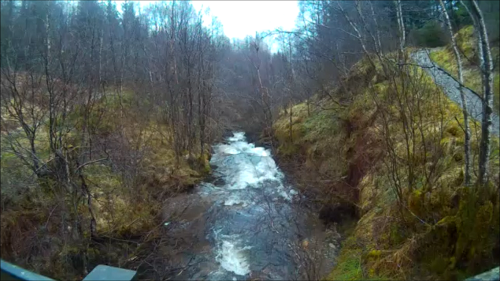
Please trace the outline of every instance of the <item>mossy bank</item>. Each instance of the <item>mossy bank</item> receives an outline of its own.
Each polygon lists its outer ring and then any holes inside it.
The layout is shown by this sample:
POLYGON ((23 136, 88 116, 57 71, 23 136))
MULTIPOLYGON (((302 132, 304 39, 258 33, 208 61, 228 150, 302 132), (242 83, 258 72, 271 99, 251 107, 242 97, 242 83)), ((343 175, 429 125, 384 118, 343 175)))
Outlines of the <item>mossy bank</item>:
MULTIPOLYGON (((493 268, 500 263, 499 250, 499 165, 498 136, 493 137, 489 186, 463 188, 464 136, 461 126, 463 116, 460 107, 449 100, 422 69, 410 65, 402 70, 386 71, 390 67, 376 58, 365 58, 355 65, 336 89, 331 89, 328 96, 316 96, 306 102, 291 106, 281 113, 273 128, 279 146, 277 150, 282 163, 293 163, 295 174, 303 191, 324 206, 352 205, 356 208, 357 224, 344 232, 344 242, 334 270, 325 278, 330 280, 425 279, 462 279, 493 268)), ((471 121, 473 154, 478 155, 479 123, 471 121)), ((344 220, 334 216, 342 229, 344 220)))

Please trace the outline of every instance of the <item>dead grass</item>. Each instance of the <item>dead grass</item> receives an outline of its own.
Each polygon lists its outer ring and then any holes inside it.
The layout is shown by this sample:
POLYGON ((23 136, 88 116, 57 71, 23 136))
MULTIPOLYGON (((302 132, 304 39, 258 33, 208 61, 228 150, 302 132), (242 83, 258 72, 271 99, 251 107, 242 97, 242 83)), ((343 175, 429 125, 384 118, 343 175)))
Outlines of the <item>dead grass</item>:
MULTIPOLYGON (((387 156, 383 153, 388 149, 381 141, 384 136, 382 119, 373 101, 374 97, 386 103, 391 137, 394 142, 395 154, 406 160, 404 139, 398 107, 394 103, 388 82, 369 71, 370 67, 366 66, 352 72, 358 84, 362 81, 372 81, 374 87, 366 88, 355 87, 353 99, 347 108, 336 108, 324 100, 323 107, 335 109, 323 112, 318 105, 309 116, 303 115, 293 120, 294 136, 293 143, 289 139, 288 116, 283 113, 275 125, 275 131, 281 148, 287 148, 281 154, 295 153, 295 158, 307 159, 302 167, 331 184, 323 184, 322 202, 332 200, 333 194, 345 194, 345 188, 354 188, 359 194, 357 203, 361 217, 354 230, 344 244, 335 269, 326 278, 330 280, 353 280, 385 278, 412 279, 460 278, 478 273, 497 262, 493 260, 492 249, 499 244, 492 242, 500 225, 495 221, 494 231, 482 236, 471 229, 484 226, 466 226, 479 218, 465 217, 459 206, 467 206, 468 196, 460 196, 463 179, 463 134, 457 121, 462 121, 460 108, 446 98, 440 90, 421 69, 408 68, 410 77, 419 83, 412 91, 420 91, 422 115, 416 116, 412 125, 417 131, 422 130, 425 140, 418 134, 411 141, 409 145, 416 144, 411 160, 417 179, 412 190, 403 185, 403 208, 401 212, 386 163, 387 156), (455 217, 456 226, 441 227, 439 222, 446 217, 455 217), (427 183, 424 177, 432 168, 435 173, 427 183), (462 247, 465 254, 458 254, 450 249, 462 247), (340 186, 344 191, 337 191, 340 186)), ((490 191, 489 198, 475 205, 479 217, 486 217, 481 221, 491 221, 490 217, 498 208, 498 192, 490 191)), ((492 153, 492 170, 499 174, 498 149, 492 153)), ((477 154, 477 123, 471 122, 473 132, 472 147, 477 154)), ((400 165, 397 172, 406 179, 405 165, 400 165)), ((296 111, 300 113, 305 105, 299 104, 296 111)), ((494 183, 498 186, 498 178, 493 178, 494 183)), ((363 61, 356 67, 364 66, 363 61)))
MULTIPOLYGON (((471 25, 460 30, 456 35, 457 44, 461 53, 463 62, 463 68, 464 84, 477 93, 482 94, 482 84, 480 72, 477 61, 477 45, 476 40, 473 34, 474 30, 471 25)), ((455 57, 451 46, 447 46, 442 48, 431 51, 430 56, 432 60, 456 78, 458 75, 458 70, 455 57)), ((500 78, 498 70, 499 60, 499 47, 492 47, 492 54, 494 62, 494 110, 498 115, 500 112, 500 88, 499 84, 500 78)))
MULTIPOLYGON (((190 189, 209 172, 207 152, 199 156, 199 161, 192 161, 183 157, 176 163, 172 146, 170 129, 154 114, 144 115, 132 105, 137 104, 133 93, 124 94, 123 109, 126 113, 121 117, 121 108, 116 97, 102 98, 95 105, 89 128, 94 134, 94 153, 101 153, 104 145, 111 159, 84 167, 84 176, 92 194, 92 206, 97 222, 97 237, 91 239, 88 229, 90 214, 84 203, 73 213, 71 197, 61 197, 55 196, 53 183, 44 183, 45 188, 39 188, 40 184, 9 148, 6 135, 2 134, 1 164, 2 196, 2 223, 1 248, 2 258, 28 269, 60 280, 82 279, 84 275, 84 263, 90 268, 100 263, 118 266, 123 265, 137 249, 138 243, 147 241, 153 236, 149 235, 162 221, 161 212, 163 201, 168 197, 190 189), (84 235, 75 241, 70 236, 73 225, 64 225, 62 221, 73 222, 73 214, 79 214, 84 235)), ((68 117, 67 121, 73 130, 65 136, 65 143, 73 148, 80 146, 77 134, 82 119, 77 107, 68 117)), ((46 125, 41 125, 35 144, 44 162, 50 158, 46 125)), ((21 131, 10 137, 25 147, 29 146, 21 131)), ((12 120, 6 120, 2 109, 2 124, 9 122, 9 129, 15 130, 19 126, 12 120)))

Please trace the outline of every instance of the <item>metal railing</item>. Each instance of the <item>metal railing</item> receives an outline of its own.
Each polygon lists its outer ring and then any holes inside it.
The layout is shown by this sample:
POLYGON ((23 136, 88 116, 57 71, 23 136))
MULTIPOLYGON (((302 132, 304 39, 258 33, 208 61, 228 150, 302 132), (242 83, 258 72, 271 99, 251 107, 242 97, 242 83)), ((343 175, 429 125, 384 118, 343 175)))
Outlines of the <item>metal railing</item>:
MULTIPOLYGON (((107 281, 115 280, 126 281, 132 281, 136 274, 136 271, 125 269, 104 265, 97 265, 82 281, 92 281, 96 280, 107 281)), ((24 281, 53 281, 55 280, 38 274, 1 260, 1 280, 24 281)), ((465 281, 500 281, 500 267, 496 267, 496 268, 478 275, 466 279, 465 281)))
MULTIPOLYGON (((133 279, 136 274, 136 271, 125 269, 104 265, 97 265, 82 281, 98 280, 107 281, 115 280, 126 281, 134 280, 133 279)), ((1 259, 1 280, 24 281, 55 281, 53 279, 37 274, 13 264, 7 262, 1 259)))
POLYGON ((469 278, 464 281, 487 281, 485 280, 492 281, 499 281, 500 279, 500 267, 497 267, 491 270, 469 278))

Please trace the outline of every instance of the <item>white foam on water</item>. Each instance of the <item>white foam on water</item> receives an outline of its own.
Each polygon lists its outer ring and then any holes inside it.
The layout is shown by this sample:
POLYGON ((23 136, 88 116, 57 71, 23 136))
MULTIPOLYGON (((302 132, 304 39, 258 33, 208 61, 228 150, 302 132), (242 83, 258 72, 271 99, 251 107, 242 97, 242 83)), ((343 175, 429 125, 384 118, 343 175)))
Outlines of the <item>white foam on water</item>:
POLYGON ((226 180, 226 188, 230 190, 237 190, 249 187, 259 188, 263 182, 267 180, 274 181, 281 181, 283 175, 278 169, 275 162, 272 158, 269 150, 262 147, 255 147, 255 145, 245 141, 244 133, 240 132, 236 132, 233 137, 229 138, 229 143, 214 146, 215 153, 212 157, 211 162, 219 167, 226 180))
POLYGON ((217 254, 216 259, 225 270, 232 272, 238 275, 246 275, 250 272, 250 268, 244 253, 245 250, 249 249, 249 247, 245 247, 241 248, 237 247, 236 244, 226 240, 223 240, 220 248, 217 254))
MULTIPOLYGON (((285 188, 281 183, 276 189, 275 192, 277 192, 280 196, 288 201, 292 201, 293 197, 299 193, 290 187, 285 188)), ((278 198, 274 198, 275 202, 277 199, 278 198)))
POLYGON ((228 154, 237 154, 239 153, 237 149, 234 147, 230 145, 229 145, 222 144, 218 146, 219 153, 228 154))
MULTIPOLYGON (((276 194, 289 201, 298 193, 289 187, 285 189, 281 182, 284 176, 279 170, 269 150, 262 147, 255 147, 254 144, 246 142, 245 135, 243 132, 235 132, 232 137, 228 138, 228 143, 214 146, 214 153, 210 162, 218 167, 218 171, 223 175, 226 184, 221 189, 230 190, 240 190, 248 188, 261 188, 266 181, 273 181, 279 183, 275 188, 276 194)), ((234 195, 226 200, 224 204, 229 205, 239 204, 245 201, 234 195)))
POLYGON ((227 206, 237 205, 240 204, 244 207, 248 206, 250 204, 245 200, 240 199, 237 195, 231 195, 229 198, 224 201, 224 205, 227 206))
POLYGON ((262 147, 255 147, 257 148, 252 148, 250 152, 259 156, 265 157, 269 157, 270 155, 269 151, 266 149, 262 147))
MULTIPOLYGON (((208 194, 218 194, 225 197, 221 198, 224 206, 240 205, 251 209, 254 216, 261 208, 260 202, 252 197, 258 194, 273 194, 273 200, 283 199, 291 201, 298 192, 283 184, 284 175, 279 170, 271 155, 270 150, 247 143, 243 132, 236 132, 228 139, 228 143, 214 146, 214 153, 211 159, 211 164, 217 165, 217 173, 223 177, 224 186, 204 185, 202 191, 208 194)), ((252 247, 242 245, 242 238, 237 235, 221 235, 222 228, 214 231, 214 237, 217 242, 216 260, 220 265, 220 270, 243 276, 250 273, 250 264, 246 252, 252 247)), ((249 212, 240 212, 244 215, 249 212)))
POLYGON ((199 190, 200 194, 205 195, 209 195, 217 192, 222 188, 220 188, 216 186, 211 183, 203 183, 199 185, 199 190))
POLYGON ((279 195, 283 197, 285 199, 289 201, 291 201, 292 198, 293 197, 284 190, 281 190, 279 193, 279 195))
POLYGON ((243 141, 247 138, 245 138, 245 133, 243 132, 234 132, 232 137, 229 138, 229 141, 243 141))

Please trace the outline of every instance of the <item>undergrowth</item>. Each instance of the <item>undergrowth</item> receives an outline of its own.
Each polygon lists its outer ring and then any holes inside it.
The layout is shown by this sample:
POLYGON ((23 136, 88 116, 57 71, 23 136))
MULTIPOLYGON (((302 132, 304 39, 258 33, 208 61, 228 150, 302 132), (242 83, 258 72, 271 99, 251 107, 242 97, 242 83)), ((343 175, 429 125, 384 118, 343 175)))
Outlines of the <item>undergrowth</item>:
MULTIPOLYGON (((274 124, 275 136, 279 143, 278 151, 281 158, 306 160, 298 166, 310 174, 308 178, 319 178, 323 190, 321 201, 330 202, 342 199, 356 204, 360 218, 355 228, 345 241, 334 270, 325 278, 333 280, 396 279, 460 279, 483 272, 499 264, 498 249, 499 223, 498 173, 499 169, 498 136, 493 138, 490 172, 491 178, 490 188, 463 188, 463 132, 459 122, 463 122, 461 109, 447 98, 423 70, 411 66, 393 80, 370 68, 365 58, 353 67, 343 86, 332 92, 332 96, 337 96, 351 89, 352 101, 346 105, 341 105, 327 98, 314 97, 310 111, 303 102, 287 112, 281 112, 280 118, 274 124), (401 120, 403 112, 411 119, 407 132, 418 132, 409 139, 405 135, 401 120), (413 106, 403 109, 396 103, 399 97, 413 106), (411 148, 409 155, 406 148, 411 148)), ((471 121, 473 154, 478 154, 479 123, 471 121)))
MULTIPOLYGON (((468 26, 461 29, 455 36, 456 40, 462 58, 464 85, 473 90, 477 93, 482 94, 482 84, 480 70, 478 66, 477 41, 474 35, 474 29, 472 26, 468 26)), ((451 45, 447 45, 446 47, 430 51, 430 56, 432 60, 456 78, 458 75, 458 69, 454 53, 451 45)), ((498 66, 499 64, 499 47, 492 47, 492 54, 494 65, 494 89, 494 112, 500 115, 500 79, 498 66)))
MULTIPOLYGON (((23 164, 8 144, 14 141, 27 148, 28 142, 14 120, 9 123, 11 134, 1 133, 1 183, 2 187, 1 242, 2 258, 32 271, 61 280, 82 279, 86 273, 98 264, 106 264, 120 266, 126 264, 154 238, 161 221, 162 202, 167 197, 188 190, 210 171, 208 163, 208 151, 196 153, 202 156, 194 160, 183 157, 176 161, 171 138, 171 129, 153 114, 145 115, 140 110, 141 98, 128 90, 120 99, 116 96, 105 96, 98 100, 90 116, 89 129, 93 134, 96 147, 104 146, 107 151, 107 159, 87 166, 82 173, 92 195, 92 207, 96 220, 97 237, 91 237, 86 227, 90 222, 89 208, 80 203, 75 213, 71 209, 71 197, 58 196, 56 183, 52 181, 40 182, 29 168, 23 164), (83 237, 76 239, 71 237, 71 229, 78 226, 74 224, 63 225, 64 221, 74 221, 73 214, 77 214, 84 228, 83 237)), ((81 144, 76 134, 81 129, 83 116, 77 105, 68 117, 71 130, 64 137, 65 151, 70 158, 73 150, 81 144)), ((34 142, 38 153, 43 162, 51 161, 47 133, 48 125, 42 125, 34 142)), ((2 111, 3 122, 10 122, 7 114, 2 111)))

